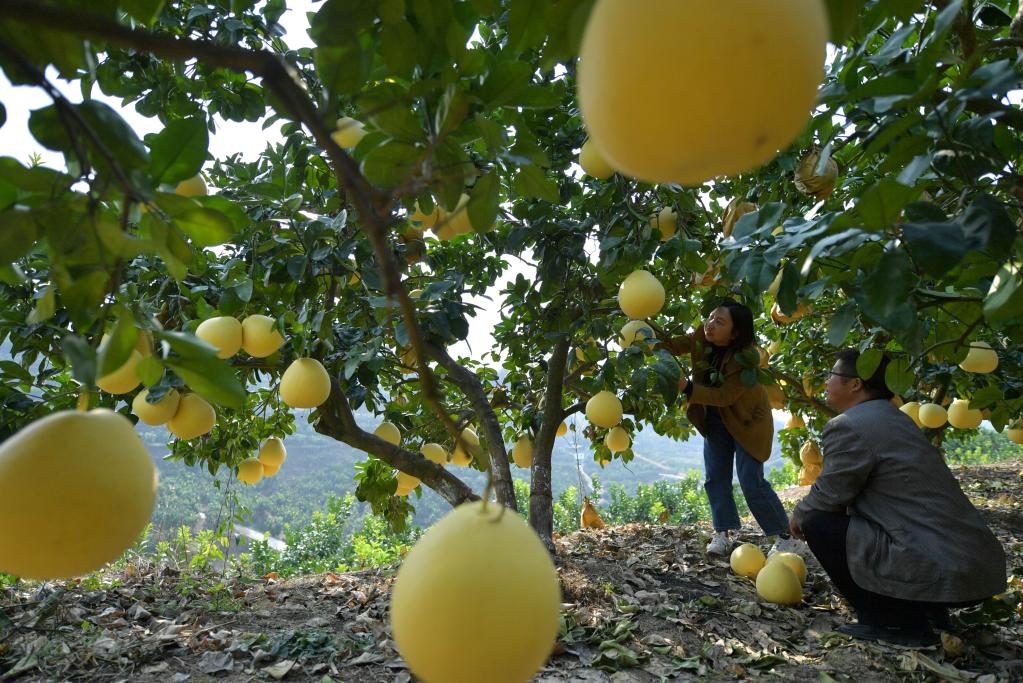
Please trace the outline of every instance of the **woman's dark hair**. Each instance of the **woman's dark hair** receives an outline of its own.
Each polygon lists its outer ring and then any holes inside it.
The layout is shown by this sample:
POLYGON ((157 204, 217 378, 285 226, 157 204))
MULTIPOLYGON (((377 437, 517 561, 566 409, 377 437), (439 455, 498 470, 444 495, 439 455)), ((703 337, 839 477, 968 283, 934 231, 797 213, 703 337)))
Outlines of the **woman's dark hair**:
POLYGON ((729 298, 718 303, 717 307, 724 307, 728 310, 732 320, 734 339, 728 346, 727 350, 732 353, 737 353, 753 345, 755 341, 754 318, 751 309, 741 303, 729 298))

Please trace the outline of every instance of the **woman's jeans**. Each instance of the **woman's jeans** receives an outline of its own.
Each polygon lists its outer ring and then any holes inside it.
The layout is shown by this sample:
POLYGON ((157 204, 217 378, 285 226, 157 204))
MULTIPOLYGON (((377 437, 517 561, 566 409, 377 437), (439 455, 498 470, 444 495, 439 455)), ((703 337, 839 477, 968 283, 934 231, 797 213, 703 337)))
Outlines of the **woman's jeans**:
POLYGON ((764 465, 742 448, 727 430, 716 407, 707 406, 706 413, 704 456, 706 481, 705 486, 711 509, 714 531, 736 530, 742 527, 733 495, 733 459, 736 465, 740 486, 749 508, 754 517, 766 535, 789 534, 788 517, 777 495, 764 476, 764 465))

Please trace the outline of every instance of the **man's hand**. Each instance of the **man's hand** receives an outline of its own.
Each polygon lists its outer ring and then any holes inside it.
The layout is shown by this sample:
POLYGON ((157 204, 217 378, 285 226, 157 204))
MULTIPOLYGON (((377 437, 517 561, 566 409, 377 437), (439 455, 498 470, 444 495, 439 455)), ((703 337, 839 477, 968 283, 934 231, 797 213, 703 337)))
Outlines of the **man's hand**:
POLYGON ((797 521, 796 517, 793 514, 789 519, 789 528, 790 532, 793 537, 801 540, 805 540, 805 537, 797 521))

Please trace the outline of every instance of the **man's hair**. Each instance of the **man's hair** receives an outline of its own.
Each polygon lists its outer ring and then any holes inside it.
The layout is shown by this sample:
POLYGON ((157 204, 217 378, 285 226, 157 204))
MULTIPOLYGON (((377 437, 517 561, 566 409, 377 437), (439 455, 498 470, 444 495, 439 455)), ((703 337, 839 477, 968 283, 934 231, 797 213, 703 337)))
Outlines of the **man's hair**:
MULTIPOLYGON (((891 358, 885 353, 873 374, 867 379, 860 378, 868 395, 872 399, 890 399, 895 395, 887 386, 885 380, 885 372, 891 358)), ((838 370, 844 375, 859 377, 856 366, 860 353, 856 348, 846 348, 839 351, 836 356, 838 370)), ((849 381, 843 377, 843 381, 849 381)))

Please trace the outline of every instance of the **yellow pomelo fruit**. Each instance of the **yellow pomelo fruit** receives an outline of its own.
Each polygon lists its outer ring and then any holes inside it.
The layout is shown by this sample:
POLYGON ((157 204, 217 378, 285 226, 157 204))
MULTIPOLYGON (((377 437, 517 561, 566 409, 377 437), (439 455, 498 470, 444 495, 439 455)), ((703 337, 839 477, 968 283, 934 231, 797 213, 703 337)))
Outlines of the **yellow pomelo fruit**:
POLYGON ((777 552, 767 559, 768 564, 775 562, 781 562, 787 565, 796 576, 799 581, 801 586, 806 582, 807 571, 805 562, 801 556, 795 553, 789 552, 777 552))
POLYGON ((800 448, 800 460, 803 465, 822 465, 823 461, 822 454, 819 447, 815 441, 808 441, 800 448))
POLYGON ((616 453, 628 450, 631 445, 631 438, 626 430, 619 426, 611 428, 605 438, 604 443, 610 452, 616 453))
POLYGON ((722 233, 725 238, 730 237, 737 221, 744 215, 758 209, 757 205, 751 202, 746 201, 742 201, 738 198, 733 198, 726 207, 722 219, 722 233))
POLYGON ((558 427, 556 432, 556 436, 559 437, 566 435, 568 431, 568 427, 567 423, 563 421, 558 427))
POLYGON ((829 26, 825 5, 819 0, 704 2, 700 0, 645 0, 641 2, 598 0, 589 18, 579 52, 577 97, 586 129, 610 164, 617 170, 647 182, 699 185, 713 178, 752 170, 771 159, 801 132, 817 99, 817 88, 822 79, 829 26))
POLYGON ((423 294, 424 290, 418 288, 412 290, 408 292, 410 299, 416 300, 420 298, 423 294))
POLYGON ((771 311, 771 316, 774 321, 779 324, 787 324, 795 321, 812 311, 812 305, 799 302, 795 310, 790 315, 786 315, 782 312, 778 303, 773 304, 771 311))
POLYGON ((138 537, 150 519, 156 496, 157 473, 148 451, 128 419, 105 408, 87 412, 61 411, 33 422, 0 445, 0 571, 35 580, 67 578, 91 572, 118 558, 138 537))
POLYGON ((276 329, 276 320, 268 316, 258 314, 254 314, 246 317, 242 322, 242 347, 246 353, 253 357, 260 358, 266 357, 276 352, 285 342, 284 338, 276 329))
POLYGON ((416 355, 412 347, 408 347, 402 351, 400 355, 401 371, 404 374, 413 374, 417 372, 419 366, 416 355))
POLYGON ((938 428, 944 425, 947 420, 947 413, 945 408, 937 404, 931 403, 925 403, 919 407, 918 419, 923 426, 933 428, 938 428))
POLYGON ((462 440, 468 445, 468 449, 464 449, 457 442, 451 456, 451 462, 456 465, 461 466, 466 466, 470 464, 480 442, 478 435, 471 427, 466 427, 461 434, 462 440))
POLYGON ((285 404, 294 408, 315 408, 325 402, 329 396, 331 389, 330 377, 326 370, 318 360, 311 358, 301 358, 296 360, 285 370, 280 382, 280 397, 285 404))
POLYGON ((585 413, 589 421, 598 427, 609 428, 616 426, 622 420, 623 410, 621 402, 613 393, 603 390, 591 397, 587 402, 585 409, 585 413))
POLYGON ((654 316, 660 311, 664 304, 665 298, 665 289, 655 276, 645 270, 636 270, 626 277, 619 289, 618 300, 622 311, 632 319, 639 320, 654 316))
POLYGON ((968 372, 984 374, 992 372, 998 365, 999 360, 996 352, 985 342, 977 341, 971 343, 967 357, 959 364, 960 368, 968 372))
POLYGON ((788 421, 786 422, 785 429, 798 429, 805 428, 805 423, 802 417, 798 413, 793 413, 790 417, 788 421))
POLYGON ((263 477, 267 478, 275 476, 279 471, 281 466, 279 465, 273 466, 262 463, 263 473, 263 477))
POLYGON ((533 440, 527 435, 523 435, 515 443, 512 450, 512 457, 516 465, 521 468, 530 468, 533 460, 533 440))
POLYGON ((918 427, 924 427, 919 417, 920 403, 915 401, 911 401, 903 404, 899 409, 901 411, 911 417, 918 427))
POLYGON ((176 413, 167 424, 169 431, 179 439, 188 440, 208 433, 216 423, 216 411, 205 399, 193 393, 181 396, 176 413))
POLYGON ((118 369, 96 380, 97 387, 105 392, 116 395, 124 394, 134 390, 141 382, 136 372, 136 367, 143 356, 133 348, 127 361, 118 369))
POLYGON ((660 233, 660 241, 666 241, 675 235, 677 228, 677 215, 671 207, 665 207, 656 215, 651 220, 651 225, 655 231, 660 233))
POLYGON ((202 321, 196 330, 194 335, 218 349, 217 358, 226 359, 232 357, 242 348, 243 330, 241 322, 235 318, 228 316, 219 316, 202 321))
POLYGON ((391 444, 396 446, 400 445, 401 433, 398 427, 392 423, 384 421, 374 431, 374 435, 391 444))
POLYGON ((396 647, 414 674, 425 681, 443 683, 521 683, 530 680, 551 655, 559 625, 560 589, 555 567, 539 539, 522 518, 491 502, 484 511, 482 501, 464 504, 449 513, 423 535, 403 560, 392 590, 390 620, 396 647))
POLYGON ((473 231, 473 227, 469 219, 469 215, 467 209, 470 199, 469 195, 463 193, 460 198, 455 208, 448 217, 448 226, 454 235, 466 234, 473 231))
POLYGON ((440 465, 446 465, 448 458, 448 454, 446 450, 442 445, 435 443, 426 443, 420 450, 421 454, 427 459, 440 465))
POLYGON ((766 563, 756 576, 756 587, 758 595, 766 601, 777 604, 790 605, 798 604, 802 599, 802 588, 798 575, 783 561, 766 563))
POLYGON ((181 396, 175 389, 169 390, 157 403, 148 403, 146 399, 150 390, 144 389, 137 394, 132 403, 132 411, 143 423, 153 426, 165 424, 176 414, 181 396))
POLYGON ((755 579, 757 575, 764 566, 766 561, 763 552, 755 545, 748 543, 744 543, 733 550, 730 557, 730 566, 735 574, 755 579))
POLYGON ((421 482, 419 478, 399 470, 397 473, 397 482, 396 495, 402 496, 406 496, 413 490, 420 485, 421 482))
POLYGON ((238 466, 237 479, 243 483, 250 485, 258 483, 264 477, 264 465, 256 458, 249 458, 242 461, 238 466))
POLYGON ((983 419, 982 412, 978 409, 969 409, 969 400, 961 399, 954 399, 947 410, 947 418, 950 425, 959 429, 974 429, 980 426, 983 419))
POLYGON ((204 196, 208 194, 207 186, 201 176, 197 175, 180 182, 175 189, 175 193, 181 196, 187 197, 204 196))
POLYGON ((282 440, 278 437, 269 437, 260 447, 257 458, 262 464, 273 467, 279 467, 286 460, 287 452, 282 440))
POLYGON ((606 179, 613 175, 615 171, 606 160, 600 151, 591 140, 587 139, 582 145, 579 156, 579 164, 587 175, 599 179, 606 179))
POLYGON ((805 155, 802 159, 794 174, 794 183, 797 189, 806 194, 813 195, 818 201, 827 198, 834 190, 838 174, 838 166, 834 159, 829 157, 821 175, 816 175, 816 167, 819 161, 819 152, 813 151, 805 155))
POLYGON ((435 204, 431 213, 427 214, 421 210, 417 201, 413 211, 409 217, 410 222, 420 231, 433 227, 441 217, 441 208, 435 204))
POLYGON ((338 146, 348 149, 356 147, 366 135, 364 125, 359 121, 350 117, 342 117, 336 120, 336 130, 330 135, 338 146))
POLYGON ((623 326, 621 330, 620 345, 623 350, 629 348, 635 342, 654 339, 655 335, 653 330, 645 321, 639 320, 631 320, 623 326))
POLYGON ((1018 428, 1011 428, 1006 431, 1006 435, 1009 440, 1014 443, 1019 444, 1023 444, 1023 426, 1018 428))

